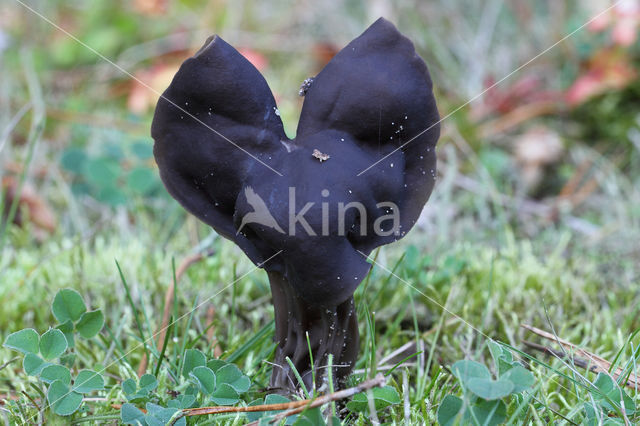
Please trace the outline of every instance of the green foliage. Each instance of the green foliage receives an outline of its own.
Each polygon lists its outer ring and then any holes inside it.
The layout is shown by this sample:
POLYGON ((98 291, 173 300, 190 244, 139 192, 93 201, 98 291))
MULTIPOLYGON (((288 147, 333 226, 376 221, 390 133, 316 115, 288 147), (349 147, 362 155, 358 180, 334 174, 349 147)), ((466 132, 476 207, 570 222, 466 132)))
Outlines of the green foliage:
POLYGON ((82 394, 71 390, 69 385, 60 380, 52 382, 47 392, 47 399, 53 411, 60 416, 68 416, 77 411, 82 403, 82 394))
POLYGON ((68 386, 71 384, 71 374, 70 370, 66 367, 61 365, 55 364, 51 364, 44 367, 41 371, 39 377, 43 382, 50 384, 56 381, 60 381, 68 386))
MULTIPOLYGON (((183 409, 204 405, 232 405, 240 402, 240 396, 249 390, 251 383, 250 379, 239 370, 237 366, 218 359, 208 359, 201 351, 194 349, 186 349, 183 358, 182 376, 185 380, 177 384, 178 388, 186 389, 183 393, 165 402, 166 407, 159 405, 158 396, 153 394, 159 383, 153 375, 147 374, 143 375, 138 383, 133 379, 127 379, 122 384, 122 390, 129 403, 122 406, 121 413, 121 421, 126 424, 136 424, 137 421, 150 426, 162 421, 166 421, 179 411, 183 409), (144 403, 147 411, 146 415, 133 404, 144 403)), ((179 422, 185 422, 183 417, 179 422)))
POLYGON ((134 405, 130 403, 124 403, 121 408, 121 419, 124 424, 130 424, 137 425, 145 423, 145 414, 134 405))
POLYGON ((99 374, 93 371, 89 370, 81 370, 74 381, 74 385, 73 387, 74 391, 81 393, 88 393, 93 391, 102 390, 104 387, 104 378, 99 374))
POLYGON ((623 412, 627 418, 632 417, 637 414, 636 405, 633 399, 629 397, 626 391, 620 387, 618 383, 608 374, 604 373, 599 373, 590 390, 592 398, 584 403, 585 417, 585 424, 590 426, 602 424, 601 419, 607 419, 606 424, 617 424, 621 425, 625 424, 624 420, 620 418, 615 418, 611 416, 623 412))
POLYGON ((31 376, 37 376, 45 367, 50 365, 36 355, 32 353, 27 353, 23 359, 23 368, 26 373, 31 376))
POLYGON ((50 329, 41 336, 39 345, 40 353, 45 360, 48 361, 58 358, 65 352, 68 347, 67 340, 62 332, 56 329, 50 329))
POLYGON ((442 425, 453 425, 459 423, 481 425, 498 425, 506 420, 508 400, 525 391, 531 389, 534 383, 534 378, 531 372, 514 360, 510 351, 499 344, 492 341, 488 341, 489 348, 494 361, 494 367, 498 374, 496 378, 492 377, 488 368, 483 364, 470 360, 458 361, 452 365, 451 370, 460 383, 463 393, 462 398, 449 394, 441 402, 437 412, 438 422, 442 425))
POLYGON ((441 426, 450 426, 455 425, 458 418, 460 412, 463 407, 463 401, 459 397, 452 395, 446 395, 442 400, 438 409, 438 421, 441 426))
POLYGON ((208 395, 212 395, 216 387, 216 377, 212 370, 204 366, 198 366, 193 369, 189 374, 190 377, 194 384, 196 384, 204 394, 208 395))
MULTIPOLYGON (((166 408, 149 402, 145 407, 147 412, 146 414, 133 405, 128 403, 123 405, 121 411, 121 419, 123 424, 145 425, 152 426, 163 426, 169 423, 174 415, 180 411, 179 409, 171 407, 166 408)), ((186 425, 186 420, 184 417, 177 420, 174 424, 181 426, 186 425)))
MULTIPOLYGON (((270 404, 278 404, 290 402, 292 401, 284 396, 276 394, 270 394, 266 396, 266 397, 254 400, 248 404, 250 406, 270 404)), ((262 412, 251 412, 246 414, 247 420, 251 422, 256 421, 262 418, 268 418, 282 411, 264 411, 262 412)), ((295 420, 296 416, 291 416, 286 419, 285 424, 291 424, 295 420)))
POLYGON ((206 362, 206 358, 204 354, 200 351, 195 349, 187 349, 185 352, 183 366, 182 375, 187 377, 192 370, 197 367, 205 366, 206 362))
MULTIPOLYGON (((315 408, 306 410, 299 414, 290 416, 284 419, 283 424, 288 425, 326 425, 321 412, 319 408, 315 408)), ((261 425, 268 425, 273 417, 274 416, 283 411, 281 410, 275 410, 273 411, 251 412, 244 414, 249 422, 259 421, 261 425)), ((279 404, 291 402, 291 400, 282 395, 272 394, 266 395, 266 397, 254 400, 247 405, 251 406, 262 405, 279 404)))
POLYGON ((150 393, 154 391, 158 386, 158 381, 153 375, 145 374, 140 377, 139 383, 136 384, 135 380, 131 378, 125 380, 122 384, 122 389, 125 396, 129 402, 147 402, 150 398, 150 393))
POLYGON ((251 383, 250 379, 242 373, 236 365, 232 364, 226 364, 212 369, 214 371, 219 383, 228 385, 232 389, 239 394, 247 392, 250 387, 251 383))
POLYGON ((11 334, 7 337, 3 346, 19 351, 26 354, 37 354, 39 351, 39 335, 34 329, 25 329, 11 334))
POLYGON ((77 321, 84 312, 86 312, 86 307, 82 298, 78 292, 72 289, 63 289, 56 294, 52 306, 52 312, 53 314, 60 324, 65 324, 70 321, 73 322, 77 321))
MULTIPOLYGON (((608 91, 588 101, 571 111, 571 118, 580 125, 577 129, 576 137, 594 145, 598 143, 604 144, 602 148, 609 155, 617 154, 623 157, 621 167, 626 168, 638 165, 638 149, 634 145, 634 140, 637 145, 637 135, 640 130, 640 124, 634 107, 640 94, 640 81, 636 78, 627 86, 619 90, 608 91)), ((639 61, 636 59, 634 66, 638 66, 639 61)), ((636 58, 640 58, 639 54, 636 58)))
POLYGON ((238 402, 241 394, 245 393, 249 390, 251 383, 250 379, 239 370, 237 366, 226 363, 220 360, 209 360, 206 366, 198 366, 192 369, 189 373, 189 378, 192 383, 197 386, 202 395, 208 397, 213 404, 220 405, 232 405, 238 402))
MULTIPOLYGON (((391 405, 397 404, 401 402, 398 392, 393 387, 387 386, 372 389, 370 397, 373 398, 374 404, 376 411, 379 411, 391 405)), ((368 403, 369 396, 366 392, 362 392, 355 395, 347 404, 348 409, 354 412, 362 412, 366 414, 369 412, 369 401, 368 403)))
MULTIPOLYGON (((127 145, 128 149, 123 150, 120 144, 106 144, 99 153, 88 153, 81 148, 75 146, 65 149, 60 158, 60 165, 71 175, 72 187, 78 195, 89 195, 106 204, 112 206, 124 204, 131 198, 157 196, 161 187, 157 173, 148 165, 152 157, 151 145, 150 141, 140 142, 135 140, 127 145)), ((120 135, 123 140, 127 140, 126 135, 120 135)))
POLYGON ((86 312, 82 314, 82 315, 76 324, 76 330, 84 339, 89 339, 96 336, 102 328, 104 324, 104 316, 100 310, 96 310, 94 311, 86 312))
POLYGON ((509 192, 508 180, 509 176, 513 176, 512 170, 513 164, 512 159, 508 153, 501 149, 490 147, 485 147, 480 150, 478 154, 479 161, 489 174, 493 180, 500 188, 504 192, 509 192))
POLYGON ((51 328, 40 336, 34 329, 25 329, 8 335, 2 346, 24 353, 22 364, 24 372, 29 376, 34 376, 45 385, 47 400, 52 411, 59 416, 69 416, 76 412, 82 404, 83 395, 104 389, 104 379, 101 374, 90 370, 81 370, 76 376, 72 386, 72 369, 76 355, 72 353, 65 354, 73 345, 68 342, 75 342, 73 321, 77 321, 74 329, 83 338, 88 339, 98 335, 104 324, 104 317, 100 310, 86 312, 86 307, 80 295, 72 289, 64 289, 57 292, 51 307, 54 316, 61 324, 56 328, 51 328))

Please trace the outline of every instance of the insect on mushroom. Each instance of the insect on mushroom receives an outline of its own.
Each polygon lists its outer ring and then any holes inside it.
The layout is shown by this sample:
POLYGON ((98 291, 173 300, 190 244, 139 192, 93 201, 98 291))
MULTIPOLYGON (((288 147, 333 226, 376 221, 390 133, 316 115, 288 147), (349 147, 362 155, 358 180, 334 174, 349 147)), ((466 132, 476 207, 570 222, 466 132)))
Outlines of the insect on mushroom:
POLYGON ((288 356, 307 387, 313 384, 320 386, 326 376, 329 353, 333 355, 332 373, 340 384, 349 376, 359 353, 359 336, 353 293, 372 267, 365 259, 374 248, 401 239, 414 225, 434 186, 435 147, 439 134, 439 117, 426 64, 416 53, 413 44, 388 21, 380 18, 332 59, 308 86, 295 139, 287 138, 273 96, 264 78, 243 56, 218 36, 210 37, 194 56, 186 60, 158 102, 152 126, 155 158, 166 188, 186 209, 240 247, 253 262, 267 271, 274 303, 276 352, 270 385, 274 392, 295 392, 299 386, 287 360, 288 356), (396 134, 399 121, 403 132, 396 134))
POLYGON ((313 82, 314 78, 310 76, 310 78, 305 79, 301 85, 299 90, 298 95, 302 97, 306 95, 307 92, 313 82))
POLYGON ((326 161, 331 158, 329 154, 326 154, 321 152, 317 149, 314 149, 312 153, 312 156, 317 159, 321 162, 326 161))

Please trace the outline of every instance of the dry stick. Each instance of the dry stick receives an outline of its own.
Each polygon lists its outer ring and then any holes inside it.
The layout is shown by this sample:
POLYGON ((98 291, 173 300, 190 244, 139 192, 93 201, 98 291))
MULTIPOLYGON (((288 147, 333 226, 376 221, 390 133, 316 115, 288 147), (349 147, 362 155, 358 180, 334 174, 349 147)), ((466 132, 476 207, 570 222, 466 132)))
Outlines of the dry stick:
POLYGON ((556 113, 562 110, 562 106, 558 102, 552 101, 542 101, 536 103, 520 106, 496 119, 482 124, 478 127, 478 132, 481 138, 485 138, 494 136, 504 132, 524 122, 536 117, 543 115, 547 115, 556 113))
MULTIPOLYGON (((275 423, 282 419, 309 409, 315 408, 333 401, 347 398, 364 391, 369 390, 375 387, 380 387, 386 385, 386 379, 384 375, 380 373, 378 373, 375 378, 361 383, 357 386, 320 397, 310 401, 309 406, 303 406, 289 410, 285 412, 277 414, 269 423, 275 423)), ((258 425, 259 421, 255 421, 247 425, 258 425)))
MULTIPOLYGON (((570 351, 583 358, 585 365, 581 365, 577 358, 571 353, 571 357, 576 365, 586 368, 593 372, 601 372, 613 376, 616 380, 620 378, 625 371, 621 367, 617 367, 615 371, 609 372, 611 367, 611 363, 602 357, 580 348, 574 344, 558 337, 553 334, 526 324, 521 324, 521 327, 526 329, 543 338, 557 343, 562 346, 565 350, 570 351), (590 363, 592 367, 584 367, 589 365, 590 363)), ((633 373, 626 382, 625 386, 635 389, 640 383, 640 378, 633 373)), ((561 359, 569 355, 564 355, 560 357, 554 353, 555 351, 547 347, 544 351, 561 359)))
POLYGON ((1 365, 0 366, 0 371, 7 367, 8 366, 12 363, 20 359, 20 357, 14 357, 5 363, 1 365))
POLYGON ((580 185, 584 177, 590 169, 592 162, 589 160, 580 164, 576 171, 562 188, 555 200, 555 202, 548 214, 548 219, 552 221, 557 221, 560 211, 560 201, 566 200, 570 203, 571 209, 574 209, 583 203, 599 186, 597 179, 592 178, 581 186, 580 185))
POLYGON ((557 200, 567 199, 571 203, 572 209, 580 205, 598 188, 599 184, 596 178, 591 178, 581 186, 580 184, 585 176, 591 170, 592 162, 591 160, 587 160, 579 165, 577 170, 561 190, 557 200))
POLYGON ((578 189, 579 184, 590 169, 592 162, 591 160, 586 160, 579 165, 577 169, 561 190, 558 196, 560 198, 567 198, 576 193, 578 189))
MULTIPOLYGON (((373 379, 365 381, 354 387, 346 389, 312 399, 308 399, 286 403, 258 405, 254 406, 238 407, 215 406, 186 409, 178 416, 174 418, 171 424, 174 424, 179 418, 202 415, 230 413, 262 412, 288 410, 278 414, 270 422, 276 422, 286 417, 335 401, 347 398, 364 391, 377 387, 383 386, 386 382, 384 375, 379 374, 373 379)), ((246 425, 258 425, 258 421, 246 425)))
POLYGON ((409 400, 410 394, 408 376, 407 369, 402 370, 402 377, 403 381, 402 384, 404 404, 404 416, 405 424, 410 424, 411 415, 410 398, 409 400))
MULTIPOLYGON (((587 160, 581 164, 576 172, 562 189, 557 199, 558 200, 567 199, 570 203, 572 208, 576 208, 587 200, 589 197, 600 185, 596 177, 593 177, 580 186, 579 184, 590 170, 593 164, 593 160, 587 160)), ((624 156, 619 156, 613 159, 614 165, 619 165, 624 156)), ((557 204, 554 208, 553 215, 558 215, 558 208, 557 204)))
MULTIPOLYGON (((526 346, 530 348, 544 353, 550 355, 559 359, 566 359, 570 357, 563 351, 550 348, 546 346, 535 343, 529 341, 523 340, 522 343, 526 346)), ((598 367, 593 363, 588 360, 581 358, 577 357, 573 357, 572 362, 577 366, 588 370, 595 373, 599 371, 598 367)))
MULTIPOLYGON (((43 414, 42 411, 43 411, 39 405, 36 402, 28 393, 23 390, 23 391, 20 392, 34 405, 37 410, 41 415, 43 414)), ((44 419, 44 416, 41 417, 44 419)))
POLYGON ((571 197, 571 201, 574 208, 580 205, 589 198, 589 197, 600 185, 596 178, 593 178, 588 181, 571 197))
MULTIPOLYGON (((161 326, 156 330, 157 340, 157 347, 161 348, 164 344, 169 324, 175 291, 175 286, 182 276, 191 265, 209 256, 213 255, 214 251, 212 250, 205 253, 199 253, 191 255, 183 259, 176 272, 175 281, 172 279, 170 284, 165 294, 164 309, 161 326)), ((146 371, 148 364, 148 357, 144 354, 138 369, 138 376, 141 377, 146 371)))

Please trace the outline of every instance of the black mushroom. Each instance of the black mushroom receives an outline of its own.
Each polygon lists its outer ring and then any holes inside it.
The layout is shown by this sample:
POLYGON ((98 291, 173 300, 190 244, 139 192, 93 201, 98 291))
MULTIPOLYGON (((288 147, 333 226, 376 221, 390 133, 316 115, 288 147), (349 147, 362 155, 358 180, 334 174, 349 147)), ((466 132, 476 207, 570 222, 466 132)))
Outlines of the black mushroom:
POLYGON ((401 239, 415 223, 434 186, 436 161, 435 147, 439 134, 439 117, 427 68, 410 41, 382 17, 339 52, 314 79, 305 81, 305 98, 295 139, 287 138, 272 94, 264 78, 241 54, 219 37, 213 35, 195 55, 185 61, 157 105, 152 126, 155 156, 166 190, 190 212, 215 229, 221 235, 235 242, 255 264, 268 271, 275 313, 277 351, 270 385, 275 391, 286 392, 296 389, 296 380, 285 358, 289 357, 307 385, 311 385, 313 368, 319 385, 325 376, 328 355, 333 353, 334 375, 341 382, 351 371, 359 352, 359 337, 353 293, 371 268, 365 257, 376 247, 401 239), (314 366, 310 361, 306 335, 309 334, 314 366))

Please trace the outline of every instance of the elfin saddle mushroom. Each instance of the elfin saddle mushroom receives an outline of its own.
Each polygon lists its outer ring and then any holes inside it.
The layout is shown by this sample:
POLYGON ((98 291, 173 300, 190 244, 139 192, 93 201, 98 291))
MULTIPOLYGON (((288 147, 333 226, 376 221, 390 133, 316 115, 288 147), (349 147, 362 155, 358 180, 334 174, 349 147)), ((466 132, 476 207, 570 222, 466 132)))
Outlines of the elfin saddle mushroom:
POLYGON ((157 105, 151 131, 155 141, 154 152, 162 180, 170 194, 190 212, 238 245, 254 263, 267 270, 273 295, 277 348, 270 386, 277 392, 295 391, 297 382, 285 358, 289 356, 307 386, 311 385, 313 368, 319 385, 325 375, 328 354, 333 354, 334 376, 340 381, 348 376, 358 356, 358 329, 352 294, 371 268, 365 257, 376 247, 401 239, 414 225, 434 186, 436 161, 435 146, 440 133, 439 119, 428 68, 409 41, 388 21, 381 18, 337 54, 312 81, 305 82, 304 102, 295 139, 286 137, 274 98, 263 76, 237 50, 215 35, 192 57, 184 62, 157 105), (308 332, 314 365, 309 361, 308 332))

